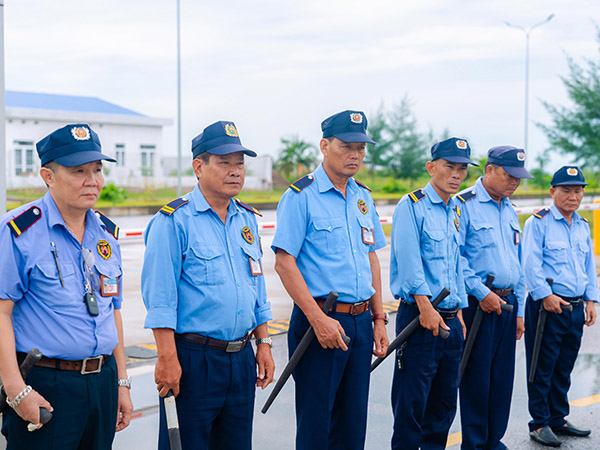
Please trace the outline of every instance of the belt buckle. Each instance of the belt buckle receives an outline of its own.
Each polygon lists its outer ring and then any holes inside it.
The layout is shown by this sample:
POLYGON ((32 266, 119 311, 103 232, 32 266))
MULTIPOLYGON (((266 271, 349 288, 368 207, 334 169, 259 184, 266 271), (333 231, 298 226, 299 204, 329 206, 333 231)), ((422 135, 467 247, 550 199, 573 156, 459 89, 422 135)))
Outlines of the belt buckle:
POLYGON ((350 308, 350 315, 354 316, 358 315, 363 312, 357 312, 361 310, 359 309, 362 308, 364 306, 365 302, 364 301, 362 302, 353 303, 350 308))
POLYGON ((82 375, 100 373, 102 368, 102 364, 104 357, 104 355, 98 355, 100 356, 85 358, 82 362, 82 367, 80 372, 82 375), (97 359, 98 363, 97 369, 88 371, 87 368, 87 362, 92 361, 97 359))
POLYGON ((237 340, 239 341, 234 341, 228 342, 225 351, 228 353, 239 352, 243 347, 245 343, 245 340, 237 340))

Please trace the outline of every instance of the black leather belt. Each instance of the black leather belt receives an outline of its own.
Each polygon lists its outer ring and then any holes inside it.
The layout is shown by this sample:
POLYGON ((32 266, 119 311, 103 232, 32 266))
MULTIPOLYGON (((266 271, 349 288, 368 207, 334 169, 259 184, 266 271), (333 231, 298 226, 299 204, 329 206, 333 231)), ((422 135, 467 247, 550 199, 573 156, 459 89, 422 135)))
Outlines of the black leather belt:
POLYGON ((459 309, 458 306, 457 308, 451 309, 443 309, 437 308, 438 313, 439 313, 443 320, 451 320, 455 318, 459 309))
POLYGON ((491 291, 498 295, 500 297, 506 297, 512 294, 513 293, 513 289, 511 288, 496 288, 492 287, 491 291))
POLYGON ((573 306, 577 306, 583 302, 583 296, 575 297, 564 297, 557 294, 554 294, 560 297, 562 299, 568 302, 573 306))
POLYGON ((207 337, 193 333, 176 333, 175 336, 183 340, 199 345, 223 351, 230 353, 239 352, 245 347, 249 340, 249 335, 247 335, 242 339, 234 341, 226 341, 207 337))

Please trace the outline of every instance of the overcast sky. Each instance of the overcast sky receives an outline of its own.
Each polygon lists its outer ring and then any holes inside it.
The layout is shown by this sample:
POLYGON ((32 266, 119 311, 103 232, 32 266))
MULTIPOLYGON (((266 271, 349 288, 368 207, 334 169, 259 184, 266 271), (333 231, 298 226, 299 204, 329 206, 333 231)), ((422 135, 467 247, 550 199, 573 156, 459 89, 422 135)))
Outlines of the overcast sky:
MULTIPOLYGON (((547 140, 534 123, 550 121, 539 99, 569 104, 560 77, 567 74, 566 53, 582 63, 584 58, 598 59, 595 22, 600 23, 599 0, 457 0, 384 1, 380 0, 226 1, 181 0, 183 153, 190 152, 190 140, 207 125, 218 120, 234 120, 244 144, 260 153, 277 154, 280 137, 294 134, 318 144, 321 120, 343 109, 360 109, 372 115, 382 102, 390 109, 407 94, 423 130, 431 127, 438 133, 447 127, 453 135, 468 138, 476 154, 484 154, 490 146, 504 144, 523 146, 524 74, 525 37, 521 31, 505 26, 504 21, 528 27, 554 13, 554 20, 534 31, 531 38, 529 158, 547 150, 547 140)), ((6 88, 12 90, 95 96, 151 116, 176 119, 176 0, 5 0, 5 52, 6 88)), ((165 152, 176 154, 176 126, 165 128, 165 152)), ((553 158, 553 168, 569 161, 559 156, 553 158)))

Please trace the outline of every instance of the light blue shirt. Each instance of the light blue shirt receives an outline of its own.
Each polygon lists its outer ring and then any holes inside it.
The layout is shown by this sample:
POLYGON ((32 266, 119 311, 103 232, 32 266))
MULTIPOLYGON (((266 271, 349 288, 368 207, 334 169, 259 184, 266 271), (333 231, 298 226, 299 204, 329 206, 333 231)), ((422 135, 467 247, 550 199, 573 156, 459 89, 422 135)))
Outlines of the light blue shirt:
POLYGON ((452 293, 438 305, 442 308, 451 309, 456 307, 465 308, 468 304, 464 285, 459 252, 458 212, 455 199, 450 198, 447 206, 429 182, 423 190, 426 196, 414 203, 407 194, 402 198, 396 207, 393 215, 390 269, 390 288, 395 298, 411 303, 416 302, 412 296, 419 295, 430 296, 432 301, 445 286, 452 293))
POLYGON ((352 303, 370 299, 375 292, 373 287, 369 253, 383 247, 387 244, 383 230, 370 193, 365 187, 359 186, 353 178, 349 179, 346 190, 346 197, 333 185, 321 164, 313 174, 315 180, 299 192, 288 189, 281 198, 277 211, 277 229, 272 245, 273 252, 279 248, 296 258, 297 265, 313 297, 325 297, 332 290, 339 294, 338 301, 352 303), (373 245, 364 243, 372 239, 373 245))
POLYGON ((526 221, 524 231, 524 265, 527 284, 534 300, 539 300, 548 296, 553 292, 564 297, 576 297, 583 296, 585 300, 591 300, 597 303, 598 295, 596 268, 589 226, 587 222, 576 212, 573 213, 571 227, 553 203, 549 212, 541 218, 532 216, 526 221), (553 278, 553 283, 552 289, 546 281, 546 278, 553 278))
POLYGON ((475 296, 480 301, 491 292, 485 285, 485 280, 488 274, 492 274, 495 278, 493 288, 512 288, 516 294, 518 305, 518 317, 524 317, 524 303, 526 291, 524 274, 522 268, 522 258, 521 229, 516 211, 508 198, 501 199, 500 205, 494 200, 490 196, 479 178, 474 186, 463 191, 458 195, 475 190, 476 196, 464 202, 458 201, 461 210, 460 225, 462 266, 467 294, 475 296))
POLYGON ((231 200, 229 205, 225 224, 210 206, 198 186, 186 197, 190 202, 175 210, 171 216, 158 213, 153 217, 144 233, 146 248, 142 273, 142 295, 147 311, 145 328, 169 328, 178 333, 195 333, 212 338, 230 341, 242 338, 249 332, 272 318, 270 304, 267 300, 264 275, 252 275, 261 259, 262 254, 255 215, 231 200))
POLYGON ((103 354, 111 354, 119 342, 114 317, 114 309, 120 309, 122 301, 121 256, 119 244, 92 210, 87 211, 85 231, 82 245, 68 229, 49 191, 44 197, 7 213, 0 220, 0 246, 2 253, 0 260, 0 298, 15 301, 12 317, 17 352, 26 352, 37 347, 46 357, 70 360, 78 360, 103 354), (84 300, 84 266, 82 247, 91 251, 94 255, 95 263, 90 277, 99 309, 99 315, 94 317, 88 313, 84 300), (33 206, 39 207, 42 216, 18 237, 13 235, 6 223, 33 206), (118 280, 119 295, 102 297, 100 275, 112 280, 118 280), (58 252, 58 258, 64 284, 62 288, 51 246, 53 241, 58 252), (105 260, 97 247, 105 241, 110 248, 110 256, 105 260))

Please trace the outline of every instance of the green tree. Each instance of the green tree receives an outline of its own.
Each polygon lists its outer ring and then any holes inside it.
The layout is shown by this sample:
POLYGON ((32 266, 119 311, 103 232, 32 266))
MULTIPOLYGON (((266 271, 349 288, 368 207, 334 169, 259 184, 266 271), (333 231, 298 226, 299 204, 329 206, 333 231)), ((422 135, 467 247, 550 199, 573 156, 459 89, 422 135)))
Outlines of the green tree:
MULTIPOLYGON (((572 105, 568 107, 542 102, 552 118, 552 125, 537 124, 546 134, 552 150, 556 150, 573 155, 578 163, 596 171, 600 168, 600 59, 596 61, 585 59, 585 66, 578 64, 568 55, 569 76, 561 77, 572 105)), ((600 48, 600 27, 597 27, 597 40, 600 48)))
POLYGON ((367 144, 367 152, 363 163, 368 166, 372 179, 374 176, 375 172, 384 168, 387 164, 386 155, 391 146, 391 142, 389 139, 389 128, 387 123, 383 104, 382 104, 376 114, 369 120, 368 127, 368 135, 378 144, 367 144))
POLYGON ((276 160, 274 166, 286 179, 291 180, 299 177, 304 173, 311 171, 314 167, 317 160, 318 154, 316 147, 312 144, 300 139, 298 135, 287 138, 282 137, 280 140, 282 147, 276 160))

